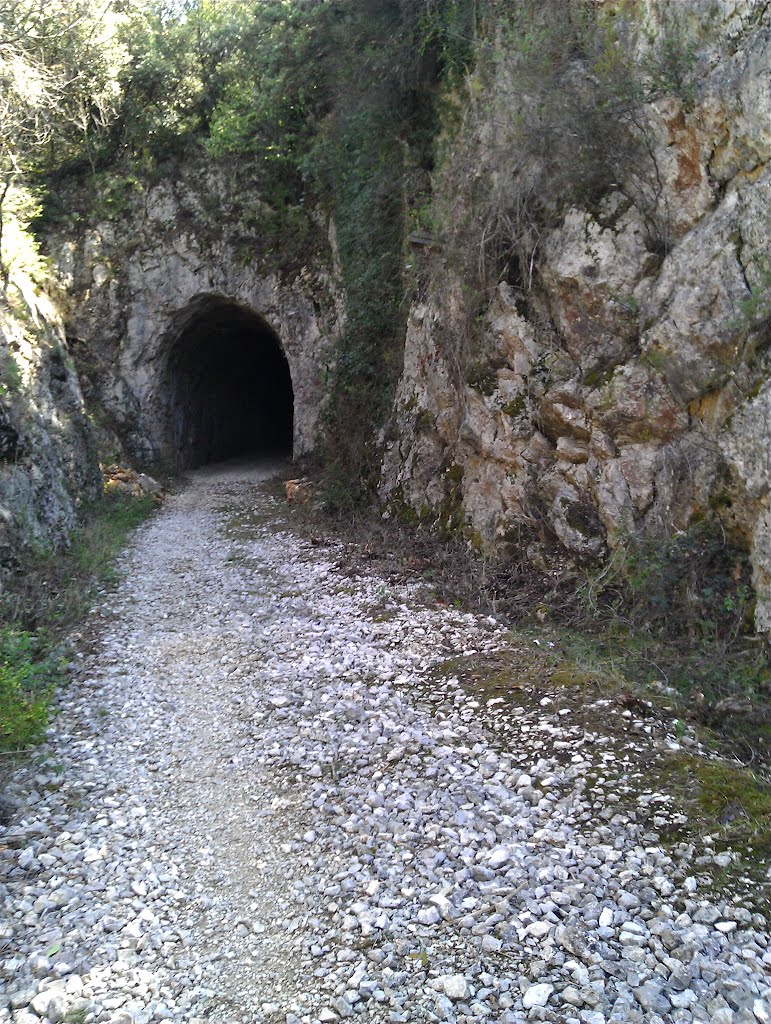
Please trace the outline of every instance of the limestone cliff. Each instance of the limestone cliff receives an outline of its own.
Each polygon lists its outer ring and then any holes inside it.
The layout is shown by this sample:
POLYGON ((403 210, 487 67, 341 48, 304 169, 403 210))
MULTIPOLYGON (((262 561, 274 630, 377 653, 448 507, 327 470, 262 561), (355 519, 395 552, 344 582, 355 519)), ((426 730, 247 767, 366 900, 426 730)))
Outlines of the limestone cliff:
POLYGON ((65 545, 83 505, 97 498, 102 488, 92 432, 85 413, 78 378, 67 346, 61 319, 52 301, 25 273, 15 272, 0 299, 0 566, 19 565, 30 552, 47 550, 65 545))
MULTIPOLYGON (((688 92, 654 88, 633 114, 639 147, 617 163, 588 202, 575 201, 556 218, 558 192, 569 178, 570 139, 555 139, 562 166, 549 166, 550 152, 523 160, 522 122, 527 122, 532 84, 523 83, 521 47, 499 45, 495 57, 468 82, 460 126, 449 133, 442 164, 435 174, 437 218, 467 228, 479 247, 460 255, 446 246, 456 227, 439 236, 423 290, 411 310, 393 422, 385 441, 381 492, 384 500, 407 504, 442 527, 462 527, 470 540, 489 549, 523 535, 536 549, 555 544, 581 560, 600 558, 637 531, 676 531, 719 502, 725 520, 744 533, 751 548, 758 597, 757 626, 771 628, 771 568, 769 488, 771 221, 771 89, 771 5, 730 0, 709 4, 637 4, 628 29, 628 53, 644 54, 670 31, 667 19, 677 7, 679 41, 693 79, 688 92), (502 278, 469 322, 469 285, 487 233, 517 224, 516 206, 535 191, 549 210, 518 249, 512 244, 502 278)), ((574 161, 578 166, 581 122, 576 116, 574 161)))

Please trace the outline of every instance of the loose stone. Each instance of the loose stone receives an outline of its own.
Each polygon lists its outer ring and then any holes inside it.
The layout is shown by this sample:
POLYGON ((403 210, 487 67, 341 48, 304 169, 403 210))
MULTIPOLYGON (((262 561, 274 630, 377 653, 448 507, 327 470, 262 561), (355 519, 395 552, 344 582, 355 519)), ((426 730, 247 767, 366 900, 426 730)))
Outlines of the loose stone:
MULTIPOLYGON (((572 1024, 769 1024, 771 950, 765 920, 744 907, 707 896, 701 877, 713 860, 715 847, 663 849, 648 823, 620 802, 629 771, 645 772, 654 739, 636 749, 599 733, 590 739, 552 697, 501 705, 471 695, 446 667, 447 660, 495 658, 509 642, 502 625, 437 604, 421 583, 342 575, 339 549, 307 544, 283 528, 280 507, 254 476, 239 469, 203 472, 140 531, 120 562, 121 582, 94 605, 94 649, 76 659, 40 760, 20 769, 7 788, 12 811, 0 839, 0 1024, 50 1024, 69 1019, 95 1024, 205 1024, 326 1024, 353 1019, 372 1024, 441 1020, 459 1024, 565 1020, 572 1024), (604 780, 587 793, 586 777, 604 780)), ((663 815, 662 794, 647 790, 641 796, 663 815)))

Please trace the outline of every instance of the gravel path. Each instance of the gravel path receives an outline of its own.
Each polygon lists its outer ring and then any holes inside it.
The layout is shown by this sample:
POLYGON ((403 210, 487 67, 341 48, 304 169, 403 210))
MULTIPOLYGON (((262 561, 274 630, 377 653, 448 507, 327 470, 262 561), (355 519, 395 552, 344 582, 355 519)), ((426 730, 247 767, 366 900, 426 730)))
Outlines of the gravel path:
POLYGON ((505 748, 455 681, 424 699, 431 667, 451 655, 484 656, 505 642, 496 622, 422 604, 416 587, 393 590, 376 578, 352 581, 337 571, 327 552, 276 528, 277 503, 259 486, 260 471, 230 468, 203 473, 138 532, 122 561, 122 583, 97 610, 97 648, 79 660, 40 762, 19 772, 9 792, 19 811, 0 835, 0 1021, 223 1024, 433 1021, 578 1024, 767 1024, 771 1019, 771 950, 763 917, 702 895, 698 852, 685 844, 668 853, 607 786, 589 794, 586 772, 627 756, 615 740, 597 743, 551 709, 509 721, 505 748))

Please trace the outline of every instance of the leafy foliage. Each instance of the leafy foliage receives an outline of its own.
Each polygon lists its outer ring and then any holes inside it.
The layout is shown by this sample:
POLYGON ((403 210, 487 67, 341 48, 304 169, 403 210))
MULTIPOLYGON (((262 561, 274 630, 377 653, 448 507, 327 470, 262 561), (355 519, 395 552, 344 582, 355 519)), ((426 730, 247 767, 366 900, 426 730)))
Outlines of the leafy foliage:
POLYGON ((18 392, 21 386, 22 379, 19 367, 12 353, 3 351, 0 355, 0 397, 12 395, 18 392))
POLYGON ((207 148, 215 157, 231 153, 248 153, 258 158, 270 187, 269 200, 288 201, 302 193, 301 164, 315 132, 329 105, 329 47, 335 44, 333 5, 265 3, 252 10, 252 16, 241 25, 238 34, 238 46, 221 69, 221 88, 213 103, 208 129, 207 148))
POLYGON ((92 137, 112 121, 118 94, 114 75, 115 53, 108 41, 107 27, 115 22, 110 3, 95 12, 88 0, 0 0, 0 77, 4 83, 0 103, 0 269, 7 284, 14 262, 34 271, 36 259, 35 242, 25 229, 33 213, 33 200, 27 188, 30 174, 91 152, 92 137))
POLYGON ((31 632, 3 627, 0 631, 0 751, 15 751, 24 749, 39 739, 46 725, 48 704, 54 686, 61 676, 60 659, 31 632))
POLYGON ((384 422, 400 367, 406 312, 405 260, 411 208, 425 202, 433 166, 433 143, 437 127, 436 104, 442 79, 457 79, 471 60, 475 3, 464 0, 426 0, 416 3, 382 2, 340 4, 332 30, 348 60, 338 61, 326 72, 327 114, 317 129, 303 165, 306 184, 333 214, 346 295, 346 326, 339 348, 327 414, 327 462, 335 465, 338 479, 348 479, 353 494, 366 493, 377 428, 384 422))
POLYGON ((623 557, 624 564, 618 575, 624 586, 628 615, 635 624, 650 629, 672 629, 673 625, 691 640, 729 641, 746 632, 748 611, 753 601, 746 551, 727 536, 716 519, 705 519, 666 540, 651 537, 638 539, 630 543, 623 557))
POLYGON ((542 598, 552 610, 561 596, 563 606, 549 614, 552 622, 568 627, 561 638, 564 651, 572 663, 600 674, 611 673, 629 685, 661 687, 678 696, 684 716, 714 729, 732 752, 750 763, 757 758, 771 764, 771 738, 767 703, 771 688, 771 669, 766 648, 758 643, 754 628, 755 600, 746 545, 723 524, 718 510, 693 523, 689 528, 670 537, 635 536, 617 549, 610 563, 581 581, 569 574, 542 598))

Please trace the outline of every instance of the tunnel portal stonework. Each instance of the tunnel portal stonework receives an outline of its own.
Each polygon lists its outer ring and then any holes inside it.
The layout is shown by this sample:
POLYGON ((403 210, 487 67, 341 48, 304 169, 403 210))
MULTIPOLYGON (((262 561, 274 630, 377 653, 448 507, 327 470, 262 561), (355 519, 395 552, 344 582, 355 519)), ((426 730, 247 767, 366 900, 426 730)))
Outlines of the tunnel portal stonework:
POLYGON ((244 228, 245 187, 234 169, 209 167, 204 178, 189 166, 135 198, 122 224, 112 218, 49 237, 49 247, 69 298, 67 331, 82 377, 86 399, 102 428, 101 447, 143 464, 184 468, 248 448, 231 419, 232 445, 224 436, 204 438, 215 410, 204 411, 193 402, 202 393, 194 373, 220 374, 210 398, 230 417, 225 376, 230 372, 233 403, 244 405, 251 385, 256 401, 269 404, 290 388, 292 409, 280 404, 278 415, 291 418, 291 439, 270 438, 263 415, 254 450, 276 449, 302 457, 314 449, 334 349, 342 321, 342 302, 325 233, 319 230, 323 251, 308 265, 280 275, 260 257, 260 215, 244 228), (224 347, 224 362, 206 361, 207 345, 224 347))

